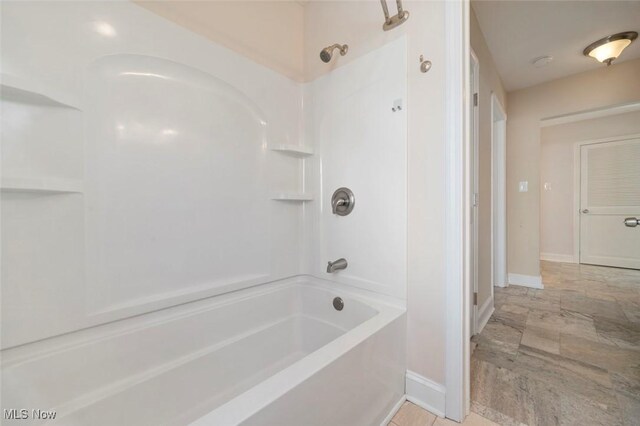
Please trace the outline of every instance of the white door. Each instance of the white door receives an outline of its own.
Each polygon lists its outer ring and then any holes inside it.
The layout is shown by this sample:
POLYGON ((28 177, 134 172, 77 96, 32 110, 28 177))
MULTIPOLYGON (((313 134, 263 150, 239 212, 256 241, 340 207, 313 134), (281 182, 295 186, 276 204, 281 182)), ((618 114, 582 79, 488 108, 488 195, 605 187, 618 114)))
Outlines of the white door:
POLYGON ((612 141, 581 146, 580 159, 581 163, 580 174, 580 263, 640 269, 640 226, 630 227, 625 224, 625 219, 632 217, 640 219, 640 138, 612 141))

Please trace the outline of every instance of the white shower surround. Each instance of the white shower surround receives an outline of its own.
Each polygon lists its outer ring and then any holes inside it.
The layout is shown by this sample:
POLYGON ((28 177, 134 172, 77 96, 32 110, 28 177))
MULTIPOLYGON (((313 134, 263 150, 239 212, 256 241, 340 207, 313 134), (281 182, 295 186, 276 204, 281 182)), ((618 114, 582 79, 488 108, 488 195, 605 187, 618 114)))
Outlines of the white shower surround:
MULTIPOLYGON (((260 323, 268 322, 274 308, 266 294, 292 288, 306 301, 314 293, 324 312, 306 311, 298 296, 283 302, 281 315, 297 318, 280 323, 302 332, 311 341, 280 357, 281 372, 265 370, 241 392, 209 414, 201 424, 214 424, 221 419, 249 424, 293 424, 309 415, 329 423, 369 424, 380 421, 404 393, 407 216, 406 111, 391 111, 394 100, 406 101, 406 41, 403 37, 307 85, 301 85, 129 3, 76 2, 3 4, 2 36, 13 41, 3 46, 2 72, 49 85, 79 100, 79 111, 3 101, 3 110, 48 119, 41 125, 3 135, 3 178, 60 178, 82 183, 76 194, 3 193, 2 277, 3 307, 3 395, 15 392, 21 404, 43 403, 80 416, 136 400, 127 391, 153 384, 155 372, 165 372, 165 387, 175 389, 181 380, 175 366, 196 377, 207 370, 202 357, 224 341, 224 331, 202 330, 200 323, 186 326, 174 316, 195 309, 221 313, 220 306, 248 298, 249 313, 260 323), (55 371, 53 356, 61 353, 70 364, 82 364, 88 359, 79 348, 110 354, 95 343, 105 330, 121 330, 121 337, 135 332, 133 324, 151 322, 160 342, 171 342, 173 335, 208 341, 204 347, 161 345, 154 350, 144 344, 147 333, 127 343, 109 336, 113 351, 134 351, 143 362, 135 366, 113 356, 102 360, 109 365, 84 371, 79 376, 102 374, 109 380, 87 379, 83 392, 94 396, 93 402, 61 388, 62 376, 42 374, 52 380, 47 386, 28 371, 55 371), (243 186, 216 173, 225 163, 207 168, 202 159, 217 154, 213 147, 198 142, 226 130, 228 158, 249 158, 234 179, 251 176, 243 186), (328 200, 335 186, 350 186, 356 194, 356 208, 350 217, 332 216, 328 200), (29 154, 19 149, 27 143, 37 153, 57 131, 66 136, 63 148, 36 162, 18 163, 29 154), (348 269, 330 277, 325 273, 326 261, 345 256, 350 264, 348 269), (113 26, 118 35, 110 40, 92 32, 97 17, 113 26), (340 314, 332 310, 328 293, 354 298, 340 314), (308 156, 302 159, 269 148, 296 145, 308 156), (201 112, 209 107, 221 117, 212 127, 201 112), (202 219, 223 211, 230 226, 202 219), (182 173, 164 174, 173 155, 182 173), (201 215, 196 211, 206 191, 212 192, 201 215), (184 159, 184 144, 200 155, 184 159), (324 389, 344 388, 345 395, 335 391, 318 399, 324 389), (46 35, 48 43, 28 44, 34 37, 46 35), (225 128, 225 121, 245 117, 245 121, 225 128), (162 106, 162 93, 170 94, 172 105, 162 106), (70 47, 65 52, 52 52, 51 44, 70 47), (51 29, 51 22, 65 21, 65 28, 51 29), (348 307, 356 305, 363 315, 354 317, 348 307), (274 198, 303 198, 311 201, 278 201, 274 198), (209 101, 198 98, 202 92, 214 93, 209 101), (145 360, 156 357, 158 362, 151 370, 145 360), (172 83, 156 86, 157 75, 172 83), (164 127, 168 117, 178 117, 171 127, 164 127), (24 258, 24 253, 37 253, 36 259, 24 258), (367 390, 354 397, 363 382, 367 390), (120 120, 134 117, 120 128, 120 120)), ((230 312, 221 322, 234 337, 256 330, 244 317, 230 312)), ((254 362, 237 363, 264 343, 259 336, 254 347, 228 346, 228 365, 241 368, 254 362)), ((293 334, 269 327, 274 350, 287 347, 293 334)), ((158 396, 149 400, 149 408, 171 405, 158 396)))

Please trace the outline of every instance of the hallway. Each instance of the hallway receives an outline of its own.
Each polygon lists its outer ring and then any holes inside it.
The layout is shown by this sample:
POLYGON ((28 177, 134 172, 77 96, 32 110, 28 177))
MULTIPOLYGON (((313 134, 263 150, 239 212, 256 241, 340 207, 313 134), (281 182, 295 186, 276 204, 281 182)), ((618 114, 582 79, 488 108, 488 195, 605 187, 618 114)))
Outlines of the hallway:
POLYGON ((472 339, 476 346, 471 361, 471 388, 472 410, 502 425, 640 425, 640 271, 563 263, 541 262, 544 290, 515 286, 495 289, 495 312, 481 333, 472 339))

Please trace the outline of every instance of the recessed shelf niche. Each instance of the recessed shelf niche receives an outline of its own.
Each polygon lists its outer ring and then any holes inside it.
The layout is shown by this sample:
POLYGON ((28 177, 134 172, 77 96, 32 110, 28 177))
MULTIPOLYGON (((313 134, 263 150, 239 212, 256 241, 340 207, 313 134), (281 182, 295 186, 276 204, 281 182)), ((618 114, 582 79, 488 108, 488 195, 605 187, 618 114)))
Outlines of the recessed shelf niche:
POLYGON ((82 181, 73 179, 46 177, 3 177, 1 183, 2 192, 24 192, 31 193, 54 194, 83 193, 83 185, 82 181))
POLYGON ((61 91, 55 88, 47 86, 37 81, 27 79, 8 74, 2 73, 0 76, 0 81, 1 95, 3 99, 11 99, 19 102, 59 107, 81 110, 79 101, 72 95, 61 91))
POLYGON ((309 147, 302 146, 289 144, 282 144, 280 145, 275 145, 270 147, 271 150, 282 153, 288 155, 302 158, 307 157, 313 155, 313 149, 309 147))

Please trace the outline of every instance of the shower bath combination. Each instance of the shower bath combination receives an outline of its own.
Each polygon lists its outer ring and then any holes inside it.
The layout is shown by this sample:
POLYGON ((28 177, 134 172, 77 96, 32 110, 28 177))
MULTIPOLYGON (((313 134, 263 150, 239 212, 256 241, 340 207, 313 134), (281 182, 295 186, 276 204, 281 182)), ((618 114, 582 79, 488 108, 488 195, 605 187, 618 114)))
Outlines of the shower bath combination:
MULTIPOLYGON (((8 2, 2 5, 2 39, 0 89, 2 140, 2 291, 3 295, 0 355, 1 412, 33 407, 57 413, 52 425, 264 425, 382 425, 405 398, 408 201, 408 116, 403 107, 408 93, 408 36, 382 37, 378 4, 366 2, 366 32, 343 40, 325 20, 351 5, 347 2, 318 2, 309 8, 327 7, 327 13, 295 15, 312 20, 310 40, 322 40, 309 51, 320 55, 314 80, 297 79, 283 69, 279 50, 268 54, 264 63, 190 30, 130 1, 113 2, 8 2), (65 18, 65 26, 49 26, 49 22, 65 18)), ((273 13, 273 32, 261 31, 254 47, 281 40, 280 18, 289 8, 281 1, 264 8, 243 1, 252 11, 273 13)), ((228 14, 243 25, 233 26, 233 38, 247 39, 243 14, 228 14)), ((219 17, 212 9, 207 12, 214 26, 219 17)), ((306 65, 304 54, 291 64, 306 65)))

